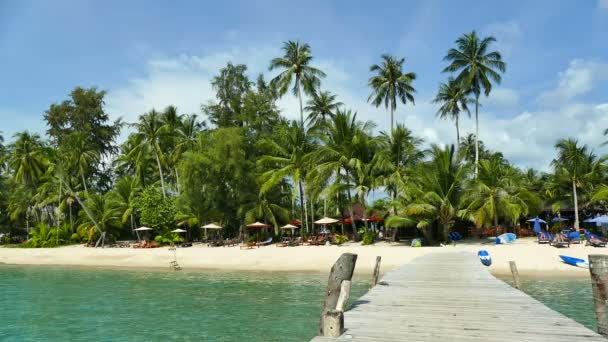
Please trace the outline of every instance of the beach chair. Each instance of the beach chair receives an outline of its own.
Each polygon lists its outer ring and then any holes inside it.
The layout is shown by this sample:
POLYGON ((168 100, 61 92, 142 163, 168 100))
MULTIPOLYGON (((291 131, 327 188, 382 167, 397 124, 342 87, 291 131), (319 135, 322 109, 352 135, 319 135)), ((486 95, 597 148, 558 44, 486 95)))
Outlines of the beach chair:
POLYGON ((272 244, 273 239, 274 238, 270 237, 269 238, 263 241, 258 243, 258 246, 267 246, 271 244, 272 244))
POLYGON ((238 247, 241 249, 251 249, 255 247, 256 247, 256 245, 255 241, 248 241, 243 243, 238 247))
POLYGON ((581 242, 581 237, 579 233, 577 232, 572 232, 568 234, 568 239, 570 243, 576 244, 580 244, 581 242))
POLYGON ((539 232, 537 238, 538 244, 546 244, 544 243, 550 244, 552 239, 551 234, 550 234, 547 232, 539 232))
POLYGON ((303 245, 303 241, 302 237, 297 237, 294 239, 292 239, 291 244, 291 246, 294 246, 303 245))
POLYGON ((561 233, 559 233, 555 235, 551 241, 550 245, 551 245, 557 248, 570 247, 570 242, 568 238, 565 234, 561 233))
POLYGON ((324 236, 320 236, 317 238, 316 245, 320 246, 325 245, 325 241, 326 241, 324 236))
POLYGON ((292 241, 292 240, 290 237, 286 236, 283 237, 282 237, 281 241, 276 244, 277 247, 287 247, 291 245, 292 241))
POLYGON ((606 243, 607 243, 606 239, 598 236, 589 232, 585 232, 586 241, 586 245, 588 246, 599 247, 606 247, 606 243))
POLYGON ((306 242, 307 243, 310 245, 316 245, 317 237, 318 236, 310 236, 306 242))

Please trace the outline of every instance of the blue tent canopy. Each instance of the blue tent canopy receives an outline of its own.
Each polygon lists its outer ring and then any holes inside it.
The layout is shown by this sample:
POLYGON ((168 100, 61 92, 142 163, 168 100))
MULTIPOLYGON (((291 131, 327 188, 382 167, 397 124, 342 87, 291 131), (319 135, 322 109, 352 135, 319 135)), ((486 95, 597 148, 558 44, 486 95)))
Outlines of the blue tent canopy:
POLYGON ((570 220, 566 218, 556 217, 555 217, 550 221, 555 222, 563 222, 568 221, 570 220))

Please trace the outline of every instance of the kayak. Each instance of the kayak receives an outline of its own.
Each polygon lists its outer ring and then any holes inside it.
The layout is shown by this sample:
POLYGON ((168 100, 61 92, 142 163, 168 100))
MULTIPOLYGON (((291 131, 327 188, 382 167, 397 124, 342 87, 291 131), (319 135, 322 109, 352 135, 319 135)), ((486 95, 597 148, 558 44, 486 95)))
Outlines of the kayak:
POLYGON ((505 233, 507 234, 498 235, 500 236, 496 237, 495 242, 497 244, 505 244, 510 243, 516 240, 516 235, 512 233, 505 233))
POLYGON ((480 250, 478 253, 478 257, 479 257, 481 263, 486 266, 490 266, 492 264, 492 260, 488 252, 484 250, 480 250))
POLYGON ((563 261, 565 263, 574 266, 584 268, 589 268, 589 264, 586 260, 572 257, 568 256, 560 255, 559 256, 563 261))

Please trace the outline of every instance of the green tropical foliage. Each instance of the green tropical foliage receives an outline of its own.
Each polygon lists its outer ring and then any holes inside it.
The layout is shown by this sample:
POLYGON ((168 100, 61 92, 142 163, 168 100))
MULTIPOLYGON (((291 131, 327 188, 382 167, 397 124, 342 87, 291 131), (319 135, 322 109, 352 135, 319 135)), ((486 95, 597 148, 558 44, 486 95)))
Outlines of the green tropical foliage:
POLYGON ((261 74, 251 79, 246 65, 226 63, 210 82, 216 97, 201 106, 202 116, 180 112, 176 106, 148 110, 133 122, 111 121, 104 107, 105 90, 76 87, 67 99, 51 105, 43 116, 48 128, 45 136, 21 131, 4 140, 0 134, 0 232, 9 232, 14 242, 27 240, 27 247, 51 247, 72 243, 103 244, 117 239, 135 239, 134 229, 146 224, 162 244, 182 240, 170 231, 180 226, 187 230, 186 239, 203 239, 202 225, 213 222, 225 227, 219 235, 248 239, 246 225, 261 220, 274 228, 258 233, 263 236, 280 234, 278 227, 296 219, 302 222, 303 234, 315 233, 314 221, 324 215, 339 218, 344 223, 335 239, 338 244, 353 239, 373 244, 376 225, 365 220, 357 222, 355 215, 384 218, 384 228, 391 228, 395 238, 400 228, 422 235, 426 244, 446 241, 448 232, 468 226, 516 226, 521 220, 549 207, 556 211, 565 208, 588 210, 608 207, 608 182, 605 159, 572 138, 558 141, 550 174, 514 166, 498 151, 491 150, 478 139, 478 130, 460 135, 460 122, 474 100, 477 126, 480 94, 488 96, 506 68, 499 52, 490 50, 495 38, 479 38, 475 32, 461 36, 445 58, 450 64, 443 70, 452 74, 440 88, 434 100, 438 117, 455 121, 457 146, 429 145, 406 125, 393 118, 398 104, 414 103, 416 73, 403 71, 405 60, 383 54, 381 63, 371 67, 369 103, 391 110, 391 129, 377 132, 373 121, 362 121, 355 110, 338 101, 338 95, 320 89, 325 73, 314 67, 310 45, 290 40, 283 45, 283 56, 270 61, 270 70, 280 72, 268 83, 261 74), (276 101, 290 89, 300 102, 300 120, 286 119, 295 114, 282 111, 276 101), (116 141, 124 133, 124 141, 116 141))

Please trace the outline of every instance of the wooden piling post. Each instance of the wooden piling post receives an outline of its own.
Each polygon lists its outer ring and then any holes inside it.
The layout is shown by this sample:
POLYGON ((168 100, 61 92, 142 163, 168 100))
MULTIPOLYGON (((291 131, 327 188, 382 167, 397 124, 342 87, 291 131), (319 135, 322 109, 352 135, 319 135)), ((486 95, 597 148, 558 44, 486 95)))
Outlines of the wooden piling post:
POLYGON ((346 308, 348 301, 350 293, 351 285, 351 281, 347 280, 343 280, 341 284, 340 292, 338 300, 336 305, 335 310, 343 312, 346 308))
POLYGON ((374 287, 378 282, 379 274, 380 272, 381 256, 377 256, 375 265, 373 273, 372 283, 372 287, 374 287))
POLYGON ((608 289, 608 255, 589 255, 589 268, 591 277, 594 307, 596 315, 598 333, 608 338, 608 315, 607 311, 608 289))
POLYGON ((509 261, 509 263, 513 279, 514 287, 517 289, 521 289, 521 285, 518 270, 515 261, 509 261))
MULTIPOLYGON (((335 310, 339 301, 341 291, 344 281, 351 282, 357 258, 357 254, 347 253, 343 253, 338 259, 332 267, 329 276, 325 299, 319 326, 319 336, 340 336, 343 330, 343 315, 341 311, 335 310)), ((347 287, 350 291, 350 286, 347 287)))

